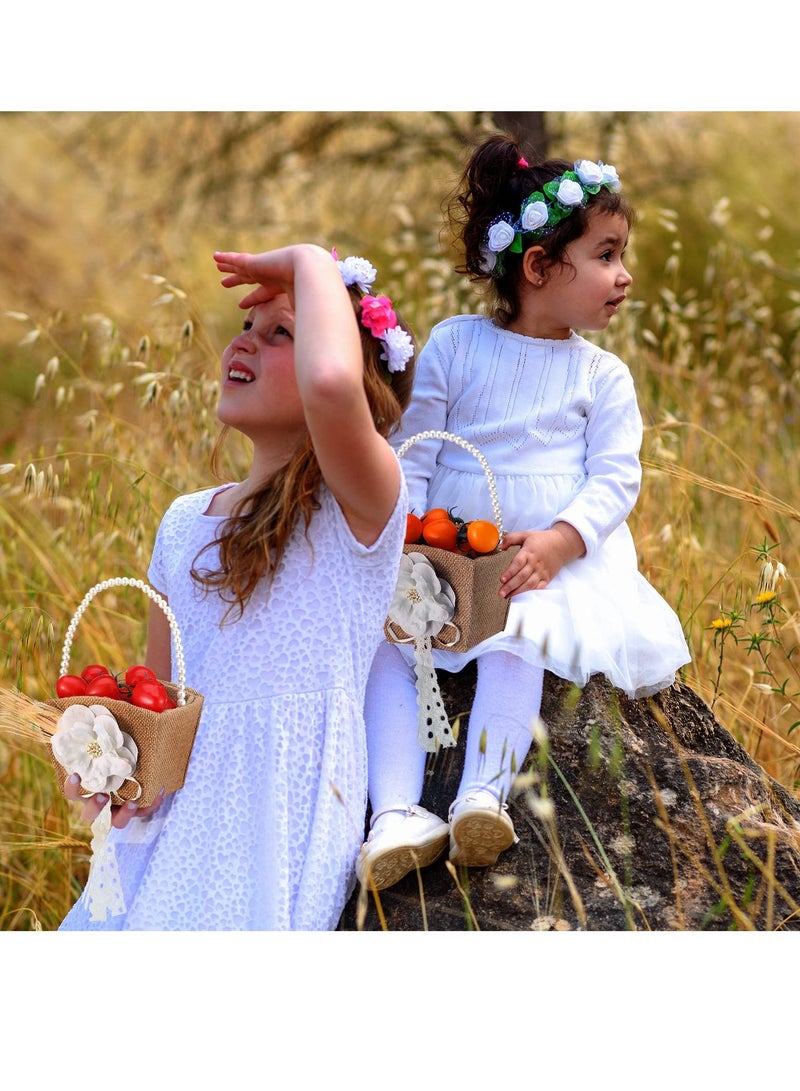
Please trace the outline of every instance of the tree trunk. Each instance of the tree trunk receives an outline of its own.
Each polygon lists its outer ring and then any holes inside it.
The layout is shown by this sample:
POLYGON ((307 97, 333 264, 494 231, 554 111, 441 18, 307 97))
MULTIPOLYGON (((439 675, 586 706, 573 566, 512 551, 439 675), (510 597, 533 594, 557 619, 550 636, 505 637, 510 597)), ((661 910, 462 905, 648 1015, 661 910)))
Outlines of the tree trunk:
POLYGON ((491 116, 498 128, 507 133, 517 141, 525 156, 543 160, 549 156, 550 137, 548 132, 545 112, 521 112, 507 111, 505 112, 493 112, 491 116))

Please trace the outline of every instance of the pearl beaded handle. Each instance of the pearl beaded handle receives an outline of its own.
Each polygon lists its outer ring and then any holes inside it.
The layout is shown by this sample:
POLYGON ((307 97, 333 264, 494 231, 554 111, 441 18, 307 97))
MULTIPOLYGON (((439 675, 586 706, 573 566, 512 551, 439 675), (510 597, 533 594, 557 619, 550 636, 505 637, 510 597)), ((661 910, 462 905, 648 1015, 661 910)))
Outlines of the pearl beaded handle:
POLYGON ((477 459, 485 473, 496 524, 502 542, 504 535, 501 513, 495 480, 487 460, 481 451, 468 441, 457 435, 445 431, 433 430, 427 430, 414 435, 404 442, 397 450, 398 457, 402 457, 413 444, 419 441, 429 439, 439 439, 451 441, 465 449, 477 459))
POLYGON ((135 587, 142 591, 157 605, 161 608, 168 620, 174 642, 177 665, 177 680, 178 690, 176 700, 179 707, 186 704, 185 672, 185 662, 181 637, 176 618, 167 601, 152 588, 140 580, 124 577, 102 581, 87 592, 77 609, 66 632, 59 675, 67 674, 72 643, 77 626, 88 605, 97 594, 112 587, 129 586, 135 587))

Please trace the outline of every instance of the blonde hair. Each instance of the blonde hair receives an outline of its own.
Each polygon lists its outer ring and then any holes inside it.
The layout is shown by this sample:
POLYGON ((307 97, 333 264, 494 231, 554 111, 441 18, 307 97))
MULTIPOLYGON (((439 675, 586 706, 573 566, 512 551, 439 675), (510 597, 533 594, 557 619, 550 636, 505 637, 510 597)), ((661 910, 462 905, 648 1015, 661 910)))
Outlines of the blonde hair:
MULTIPOLYGON (((243 499, 221 526, 214 540, 199 550, 191 567, 191 576, 206 593, 217 592, 228 605, 225 621, 234 611, 239 618, 262 580, 271 583, 296 523, 302 519, 306 535, 315 511, 320 507, 318 495, 323 476, 308 435, 287 463, 254 492, 243 499), (218 568, 199 568, 200 557, 216 546, 219 550, 218 568)), ((380 356, 384 346, 359 323, 364 369, 364 387, 376 429, 380 435, 387 437, 395 430, 410 399, 414 373, 414 358, 408 362, 405 371, 389 373, 380 356)), ((224 441, 229 429, 225 426, 219 436, 212 457, 212 471, 217 472, 224 441)), ((354 287, 350 291, 356 317, 360 316, 360 292, 354 287)), ((413 337, 398 315, 398 322, 413 337)))

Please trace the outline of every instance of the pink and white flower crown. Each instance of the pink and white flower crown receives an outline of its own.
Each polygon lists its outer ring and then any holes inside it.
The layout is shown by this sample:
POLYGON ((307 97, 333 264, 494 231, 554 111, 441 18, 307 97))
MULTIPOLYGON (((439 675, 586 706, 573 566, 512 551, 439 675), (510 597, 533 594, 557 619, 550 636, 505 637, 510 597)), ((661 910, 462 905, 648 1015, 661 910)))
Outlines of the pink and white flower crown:
POLYGON ((370 288, 377 276, 377 270, 363 257, 351 256, 339 261, 335 248, 331 254, 336 261, 346 286, 356 286, 364 294, 360 300, 361 312, 361 323, 374 337, 382 342, 384 347, 381 357, 390 373, 404 371, 408 362, 414 356, 414 346, 409 334, 400 327, 390 298, 384 295, 371 295, 370 288))

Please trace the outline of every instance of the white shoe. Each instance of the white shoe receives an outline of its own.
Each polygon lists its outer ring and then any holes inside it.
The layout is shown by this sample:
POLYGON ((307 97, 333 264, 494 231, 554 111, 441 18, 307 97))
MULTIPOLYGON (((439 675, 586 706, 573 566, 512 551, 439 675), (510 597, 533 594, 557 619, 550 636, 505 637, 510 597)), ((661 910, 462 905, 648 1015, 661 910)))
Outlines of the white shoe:
POLYGON ((458 798, 449 809, 450 829, 450 846, 449 859, 456 865, 468 867, 487 867, 495 864, 499 854, 518 841, 506 804, 502 804, 489 790, 476 790, 458 798))
POLYGON ((404 814, 402 820, 381 831, 372 830, 363 846, 356 864, 356 874, 362 884, 382 890, 395 884, 411 871, 432 864, 442 853, 447 845, 449 832, 448 824, 432 813, 417 805, 411 805, 404 808, 388 808, 375 814, 372 819, 372 823, 382 814, 392 811, 404 814))

